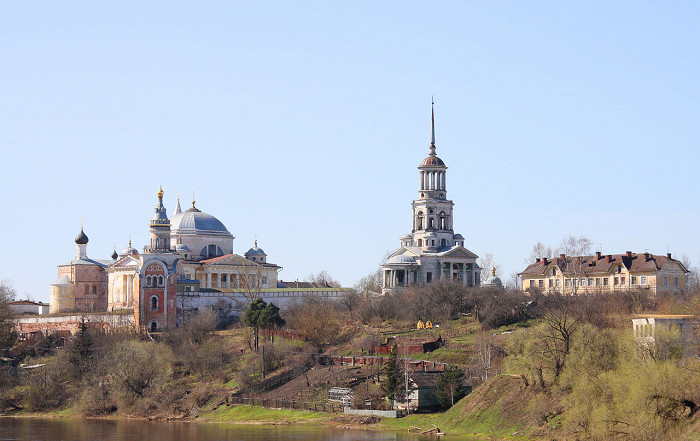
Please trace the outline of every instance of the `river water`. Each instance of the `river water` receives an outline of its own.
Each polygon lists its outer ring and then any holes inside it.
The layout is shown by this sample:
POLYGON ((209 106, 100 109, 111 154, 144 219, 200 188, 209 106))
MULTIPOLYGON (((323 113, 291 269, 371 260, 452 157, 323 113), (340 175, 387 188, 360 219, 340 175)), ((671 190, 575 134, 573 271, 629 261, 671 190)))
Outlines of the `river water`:
MULTIPOLYGON (((436 438, 404 433, 378 432, 324 428, 314 428, 304 424, 294 425, 241 425, 237 424, 177 423, 155 422, 135 420, 116 420, 17 418, 0 418, 0 441, 184 441, 337 441, 419 441, 435 440, 436 438)), ((448 436, 439 438, 444 441, 460 439, 448 436)))

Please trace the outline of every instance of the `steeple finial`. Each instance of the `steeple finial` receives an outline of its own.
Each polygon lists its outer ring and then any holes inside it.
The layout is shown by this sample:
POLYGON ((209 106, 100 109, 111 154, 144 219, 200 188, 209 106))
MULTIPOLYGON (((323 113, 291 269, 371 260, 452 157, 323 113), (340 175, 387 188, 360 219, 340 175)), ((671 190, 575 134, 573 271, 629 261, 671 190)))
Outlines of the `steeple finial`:
POLYGON ((430 156, 436 156, 435 147, 435 133, 434 112, 434 97, 431 97, 431 135, 430 156))
POLYGON ((496 272, 496 271, 495 267, 492 267, 492 274, 495 278, 496 272))
POLYGON ((195 205, 195 192, 193 189, 192 194, 192 206, 194 209, 195 205))
POLYGON ((162 187, 163 186, 159 186, 159 190, 157 194, 160 201, 162 201, 164 193, 162 187))
POLYGON ((257 249, 257 234, 255 234, 254 244, 254 248, 257 249))

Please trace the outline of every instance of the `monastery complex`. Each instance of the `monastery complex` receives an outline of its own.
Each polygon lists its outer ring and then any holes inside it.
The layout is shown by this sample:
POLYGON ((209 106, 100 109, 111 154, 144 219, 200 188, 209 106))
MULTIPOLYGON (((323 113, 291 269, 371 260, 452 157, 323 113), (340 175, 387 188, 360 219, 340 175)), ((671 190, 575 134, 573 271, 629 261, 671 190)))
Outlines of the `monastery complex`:
MULTIPOLYGON (((50 286, 50 312, 52 316, 90 313, 97 321, 132 325, 139 331, 157 331, 175 328, 187 314, 206 308, 216 310, 222 318, 240 316, 251 299, 259 297, 282 308, 302 299, 312 297, 338 299, 353 290, 306 282, 282 282, 278 277, 281 266, 268 261, 268 255, 256 243, 242 255, 234 254, 234 237, 219 219, 197 208, 194 202, 183 212, 178 199, 172 218, 168 218, 162 187, 158 192, 153 216, 148 223, 150 241, 140 252, 130 244, 119 253, 115 250, 108 259, 88 258, 88 237, 82 228, 75 239, 77 250, 75 258, 58 266, 58 279, 50 286)), ((489 277, 482 281, 482 270, 477 263, 478 256, 465 247, 465 238, 454 230, 454 202, 447 198, 447 165, 436 153, 434 108, 432 109, 429 155, 418 166, 419 175, 418 198, 412 202, 411 232, 400 237, 400 248, 390 255, 382 266, 382 294, 391 294, 442 279, 456 281, 465 285, 504 289, 493 268, 489 277)), ((628 252, 624 254, 585 256, 564 256, 538 259, 519 274, 522 290, 571 295, 593 294, 634 289, 649 290, 652 294, 677 292, 685 288, 688 271, 681 262, 668 255, 639 254, 628 252)), ((19 318, 20 327, 34 329, 59 319, 19 318)), ((46 305, 19 305, 26 309, 46 305)))

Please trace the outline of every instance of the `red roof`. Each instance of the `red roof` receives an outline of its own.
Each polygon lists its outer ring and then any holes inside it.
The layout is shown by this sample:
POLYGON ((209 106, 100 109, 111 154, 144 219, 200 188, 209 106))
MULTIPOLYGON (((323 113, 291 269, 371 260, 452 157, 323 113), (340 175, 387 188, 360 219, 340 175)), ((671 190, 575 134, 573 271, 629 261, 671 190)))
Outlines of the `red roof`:
POLYGON ((648 253, 633 253, 629 252, 624 254, 604 255, 598 253, 593 256, 572 257, 563 255, 553 259, 539 259, 539 261, 529 265, 520 275, 545 275, 548 269, 553 266, 557 267, 566 274, 580 274, 609 273, 613 272, 618 265, 622 265, 630 272, 650 272, 659 270, 667 261, 678 262, 685 271, 687 271, 681 262, 672 258, 668 255, 655 255, 648 253))
POLYGON ((233 254, 227 254, 225 255, 207 259, 201 260, 200 263, 211 263, 224 259, 228 257, 233 256, 233 254))

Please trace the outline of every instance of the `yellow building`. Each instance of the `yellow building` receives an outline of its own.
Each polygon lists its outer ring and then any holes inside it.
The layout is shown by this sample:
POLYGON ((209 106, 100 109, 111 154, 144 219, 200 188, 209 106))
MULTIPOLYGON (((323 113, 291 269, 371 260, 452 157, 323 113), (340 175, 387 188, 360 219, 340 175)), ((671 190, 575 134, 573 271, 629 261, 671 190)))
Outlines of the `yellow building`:
POLYGON ((558 292, 569 295, 589 294, 637 289, 647 289, 652 295, 679 292, 685 289, 688 271, 680 261, 672 258, 670 253, 664 256, 647 253, 633 253, 628 251, 624 254, 604 255, 599 251, 593 256, 579 256, 573 257, 562 254, 557 258, 543 258, 530 265, 520 274, 523 290, 538 289, 545 293, 558 292))

